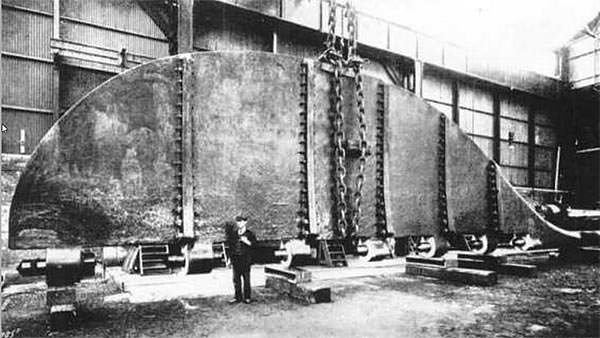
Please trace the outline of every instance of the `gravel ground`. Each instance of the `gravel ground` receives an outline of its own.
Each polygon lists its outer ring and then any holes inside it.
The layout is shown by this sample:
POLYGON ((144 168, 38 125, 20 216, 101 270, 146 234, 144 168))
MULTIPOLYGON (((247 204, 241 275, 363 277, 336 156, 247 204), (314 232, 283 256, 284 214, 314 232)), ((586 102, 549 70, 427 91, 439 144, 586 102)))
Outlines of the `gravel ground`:
MULTIPOLYGON (((354 278, 341 281, 332 286, 332 304, 303 305, 264 288, 254 288, 255 302, 249 305, 245 304, 229 305, 226 297, 179 300, 141 304, 115 303, 100 305, 96 302, 89 302, 80 309, 78 318, 62 331, 50 331, 48 316, 42 311, 22 311, 15 307, 4 307, 3 322, 5 331, 19 329, 16 337, 200 337, 262 337, 266 336, 289 337, 600 337, 600 265, 562 264, 558 263, 532 279, 501 276, 498 285, 491 287, 474 287, 403 275, 354 278)), ((21 294, 20 303, 28 301, 21 294)))

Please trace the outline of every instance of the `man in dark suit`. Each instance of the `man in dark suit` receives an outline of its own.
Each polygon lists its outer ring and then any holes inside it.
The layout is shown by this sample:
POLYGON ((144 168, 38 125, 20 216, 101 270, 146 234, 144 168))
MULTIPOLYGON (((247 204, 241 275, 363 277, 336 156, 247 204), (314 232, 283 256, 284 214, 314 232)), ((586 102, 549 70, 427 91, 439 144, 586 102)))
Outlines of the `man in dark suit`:
POLYGON ((246 216, 240 215, 235 218, 235 227, 231 224, 226 227, 226 239, 229 247, 233 273, 233 281, 235 292, 235 298, 229 302, 236 303, 240 302, 251 303, 251 294, 250 271, 252 260, 251 254, 253 248, 256 244, 256 237, 251 231, 246 228, 247 220, 246 216), (243 281, 243 295, 242 292, 242 279, 243 281))

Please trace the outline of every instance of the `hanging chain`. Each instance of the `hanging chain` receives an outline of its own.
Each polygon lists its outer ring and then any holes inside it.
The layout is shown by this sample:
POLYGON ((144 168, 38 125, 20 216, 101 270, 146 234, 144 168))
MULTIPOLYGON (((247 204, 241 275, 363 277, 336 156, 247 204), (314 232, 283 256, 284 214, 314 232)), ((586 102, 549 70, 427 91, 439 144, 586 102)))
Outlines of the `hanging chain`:
POLYGON ((359 125, 360 153, 358 171, 356 178, 356 182, 354 196, 354 211, 351 224, 351 228, 354 233, 358 232, 361 213, 362 190, 365 178, 364 173, 366 162, 367 145, 366 136, 367 129, 365 115, 365 106, 364 99, 363 80, 361 72, 363 61, 356 53, 357 47, 357 33, 356 26, 357 20, 355 11, 349 1, 346 6, 346 16, 348 19, 348 32, 346 64, 354 70, 354 80, 358 112, 357 116, 359 125))
POLYGON ((343 130, 344 116, 342 109, 341 76, 342 64, 342 60, 338 58, 335 62, 333 74, 332 83, 334 90, 331 100, 333 109, 332 113, 334 117, 334 138, 335 156, 336 162, 335 169, 337 209, 338 213, 337 225, 337 229, 341 236, 345 237, 348 225, 346 216, 347 212, 346 195, 347 191, 347 187, 345 183, 346 171, 345 164, 346 152, 344 146, 345 135, 343 130))
POLYGON ((347 187, 345 183, 346 170, 345 166, 346 152, 344 147, 345 135, 343 130, 344 118, 342 107, 342 93, 341 76, 344 66, 342 54, 339 48, 338 38, 335 31, 337 18, 337 3, 333 0, 329 0, 329 7, 328 34, 325 43, 326 50, 320 55, 319 60, 329 63, 333 66, 333 76, 331 80, 331 86, 332 90, 330 99, 331 103, 331 112, 333 128, 333 142, 335 162, 333 174, 335 183, 335 195, 337 210, 337 224, 336 231, 344 238, 346 234, 347 224, 347 206, 346 201, 347 187))
POLYGON ((349 229, 352 235, 358 231, 361 212, 362 190, 365 179, 364 175, 367 152, 365 108, 364 100, 363 79, 361 73, 363 61, 356 53, 357 45, 356 14, 349 1, 345 7, 345 15, 348 20, 348 38, 344 40, 336 35, 337 11, 337 3, 333 0, 329 0, 328 34, 325 43, 326 49, 319 58, 322 61, 330 63, 333 67, 333 76, 331 82, 332 91, 331 102, 333 121, 333 136, 335 163, 334 179, 336 183, 337 221, 337 230, 344 238, 349 229), (346 195, 348 191, 345 181, 347 171, 345 166, 346 154, 344 144, 347 140, 344 133, 344 114, 342 110, 342 97, 341 72, 346 68, 351 68, 354 72, 354 79, 356 99, 358 114, 360 153, 358 172, 355 183, 354 206, 350 227, 348 227, 346 195), (345 41, 344 45, 339 41, 345 41))
POLYGON ((335 31, 336 27, 337 15, 337 6, 335 0, 329 0, 329 9, 328 28, 328 32, 325 44, 326 50, 319 56, 319 60, 333 64, 337 59, 341 59, 342 57, 341 51, 339 49, 338 37, 335 31))

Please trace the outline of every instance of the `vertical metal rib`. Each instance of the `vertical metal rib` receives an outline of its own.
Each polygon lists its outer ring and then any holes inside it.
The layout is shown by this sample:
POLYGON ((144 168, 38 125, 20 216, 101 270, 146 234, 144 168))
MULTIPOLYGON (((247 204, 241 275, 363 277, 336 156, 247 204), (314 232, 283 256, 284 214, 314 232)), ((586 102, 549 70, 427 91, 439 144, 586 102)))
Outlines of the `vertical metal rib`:
POLYGON ((498 189, 497 184, 497 177, 496 166, 493 161, 489 161, 487 168, 487 180, 488 216, 488 220, 486 229, 488 233, 495 233, 499 231, 500 222, 499 221, 498 189))
POLYGON ((298 224, 299 232, 301 236, 305 235, 309 233, 309 198, 308 175, 308 102, 308 63, 302 62, 300 70, 300 101, 299 132, 298 136, 299 144, 299 162, 300 166, 299 177, 299 208, 297 213, 298 217, 298 224))
POLYGON ((173 158, 174 180, 175 192, 173 213, 174 217, 174 224, 178 231, 182 233, 183 217, 183 140, 184 134, 183 127, 183 79, 185 66, 183 59, 178 59, 175 64, 176 79, 176 107, 173 126, 174 124, 174 151, 173 158))
POLYGON ((378 84, 376 95, 376 137, 375 154, 376 162, 376 187, 375 191, 376 195, 376 233, 379 235, 384 235, 387 231, 386 216, 385 189, 385 127, 386 104, 385 89, 385 84, 378 84))
POLYGON ((442 114, 440 114, 440 118, 438 138, 438 217, 439 227, 442 235, 447 235, 450 231, 449 227, 447 206, 446 185, 446 117, 442 114))

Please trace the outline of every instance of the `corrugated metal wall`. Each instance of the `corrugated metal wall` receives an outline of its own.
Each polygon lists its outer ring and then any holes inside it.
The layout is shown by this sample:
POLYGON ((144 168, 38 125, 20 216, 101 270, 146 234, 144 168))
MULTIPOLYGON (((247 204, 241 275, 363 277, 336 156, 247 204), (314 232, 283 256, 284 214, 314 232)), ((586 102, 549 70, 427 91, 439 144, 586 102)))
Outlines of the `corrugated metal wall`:
POLYGON ((37 144, 44 133, 53 123, 52 109, 54 104, 53 86, 52 79, 53 66, 50 52, 49 43, 52 32, 52 0, 25 1, 9 0, 3 0, 2 18, 3 22, 2 47, 2 65, 3 69, 2 94, 3 123, 9 128, 2 138, 2 145, 3 151, 8 153, 31 152, 37 144))
POLYGON ((124 48, 133 53, 145 55, 151 57, 159 57, 168 55, 168 44, 164 35, 147 14, 132 0, 94 0, 90 1, 70 0, 61 0, 60 4, 61 16, 61 29, 60 34, 62 39, 117 50, 124 48))
MULTIPOLYGON (((53 123, 54 106, 60 105, 61 112, 83 95, 113 75, 90 70, 64 67, 59 71, 60 85, 60 96, 55 92, 54 67, 50 45, 53 29, 53 0, 2 0, 3 7, 2 14, 2 58, 3 68, 2 95, 3 121, 9 129, 2 139, 2 150, 7 153, 30 153, 53 123)), ((161 31, 141 8, 132 0, 60 0, 61 19, 60 24, 60 38, 88 45, 118 50, 125 48, 129 52, 156 58, 168 55, 168 42, 161 31)))

